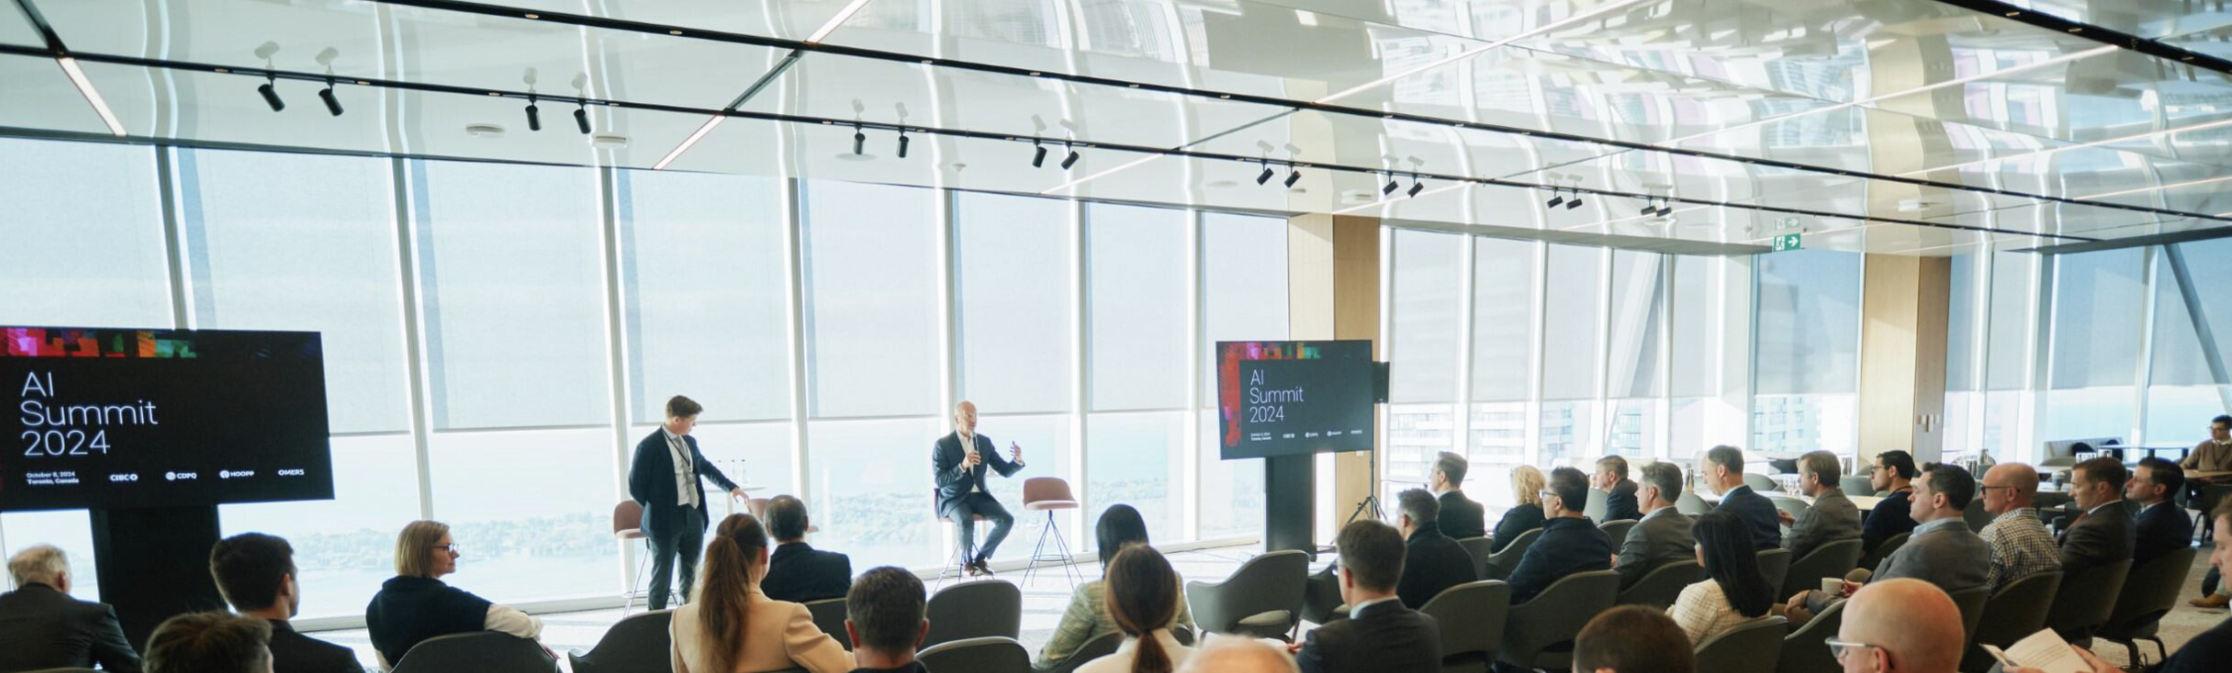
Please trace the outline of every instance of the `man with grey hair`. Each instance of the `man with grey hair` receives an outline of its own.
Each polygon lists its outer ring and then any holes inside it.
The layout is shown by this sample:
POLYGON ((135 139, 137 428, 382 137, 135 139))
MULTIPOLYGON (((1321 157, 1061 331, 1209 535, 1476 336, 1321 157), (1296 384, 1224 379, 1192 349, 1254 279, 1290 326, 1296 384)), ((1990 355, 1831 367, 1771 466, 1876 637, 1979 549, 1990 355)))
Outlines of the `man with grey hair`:
POLYGON ((1790 526, 1790 531, 1782 541, 1782 546, 1790 551, 1792 560, 1804 558, 1814 550, 1830 542, 1861 537, 1861 518, 1857 508, 1840 489, 1841 463, 1833 453, 1826 451, 1812 451, 1799 458, 1801 492, 1814 499, 1802 515, 1794 519, 1786 512, 1778 509, 1777 515, 1783 524, 1790 526))
POLYGON ((0 596, 0 672, 33 671, 54 668, 90 668, 98 664, 103 670, 139 673, 142 669, 141 660, 124 636, 115 613, 108 605, 75 600, 69 596, 72 578, 65 552, 51 545, 35 545, 20 551, 8 560, 8 571, 16 589, 0 596))

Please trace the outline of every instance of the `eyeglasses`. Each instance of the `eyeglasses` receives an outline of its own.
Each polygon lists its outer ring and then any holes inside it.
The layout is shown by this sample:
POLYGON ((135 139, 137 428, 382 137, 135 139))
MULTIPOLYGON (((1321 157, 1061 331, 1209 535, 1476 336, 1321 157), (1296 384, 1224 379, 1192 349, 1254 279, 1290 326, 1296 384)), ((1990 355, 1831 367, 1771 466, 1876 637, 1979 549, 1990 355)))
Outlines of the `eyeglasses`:
POLYGON ((1879 646, 1863 643, 1843 641, 1833 637, 1824 640, 1834 658, 1841 662, 1849 652, 1862 648, 1873 648, 1880 649, 1879 646))
POLYGON ((461 553, 461 546, 453 543, 454 544, 440 545, 433 546, 433 550, 446 551, 453 553, 461 553))
POLYGON ((1542 490, 1537 493, 1538 499, 1545 501, 1557 495, 1553 491, 1547 490, 1542 490))
POLYGON ((1985 485, 1979 487, 1980 492, 1987 494, 1995 490, 2013 489, 2015 486, 1993 486, 1985 485))

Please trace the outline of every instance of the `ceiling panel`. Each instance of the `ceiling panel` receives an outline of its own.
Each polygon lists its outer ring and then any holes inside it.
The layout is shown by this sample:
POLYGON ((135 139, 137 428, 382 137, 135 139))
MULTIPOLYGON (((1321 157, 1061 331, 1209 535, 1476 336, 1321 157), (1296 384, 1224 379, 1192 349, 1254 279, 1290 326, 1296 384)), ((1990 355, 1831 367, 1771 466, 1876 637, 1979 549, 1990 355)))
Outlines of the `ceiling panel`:
POLYGON ((43 40, 19 7, 13 2, 0 3, 0 44, 9 44, 27 46, 44 46, 43 40))
POLYGON ((0 82, 5 82, 5 95, 0 95, 0 126, 54 131, 105 134, 109 131, 88 101, 81 95, 55 60, 49 58, 0 55, 0 82))
POLYGON ((2019 4, 2029 10, 2151 39, 2172 37, 2232 24, 2232 8, 2216 2, 2189 2, 2177 0, 2028 0, 2019 4))

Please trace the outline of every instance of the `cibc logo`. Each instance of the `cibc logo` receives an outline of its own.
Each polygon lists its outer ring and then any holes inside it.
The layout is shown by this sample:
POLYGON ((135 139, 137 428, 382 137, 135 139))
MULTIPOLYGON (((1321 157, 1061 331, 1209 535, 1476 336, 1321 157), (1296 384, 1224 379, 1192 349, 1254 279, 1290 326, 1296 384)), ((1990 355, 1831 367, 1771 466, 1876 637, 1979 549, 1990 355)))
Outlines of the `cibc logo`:
POLYGON ((114 482, 135 482, 139 480, 139 476, 135 473, 119 473, 109 475, 109 481, 114 482))

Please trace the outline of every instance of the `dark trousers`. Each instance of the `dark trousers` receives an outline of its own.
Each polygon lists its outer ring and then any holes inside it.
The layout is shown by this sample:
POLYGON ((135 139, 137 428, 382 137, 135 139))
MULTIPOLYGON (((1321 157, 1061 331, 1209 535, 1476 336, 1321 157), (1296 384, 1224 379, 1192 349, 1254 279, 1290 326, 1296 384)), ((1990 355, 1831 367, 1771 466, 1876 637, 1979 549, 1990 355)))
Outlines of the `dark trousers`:
POLYGON ((989 562, 996 549, 1008 535, 1014 523, 1013 517, 988 493, 981 492, 964 496, 951 507, 950 516, 958 528, 963 564, 969 564, 979 560, 989 562), (974 528, 974 516, 980 515, 994 525, 980 552, 975 549, 974 528))
POLYGON ((648 534, 651 569, 649 601, 651 611, 663 609, 668 605, 675 560, 678 555, 681 561, 681 595, 686 601, 692 590, 701 553, 705 546, 704 539, 705 523, 703 514, 696 507, 682 507, 664 532, 648 534))

